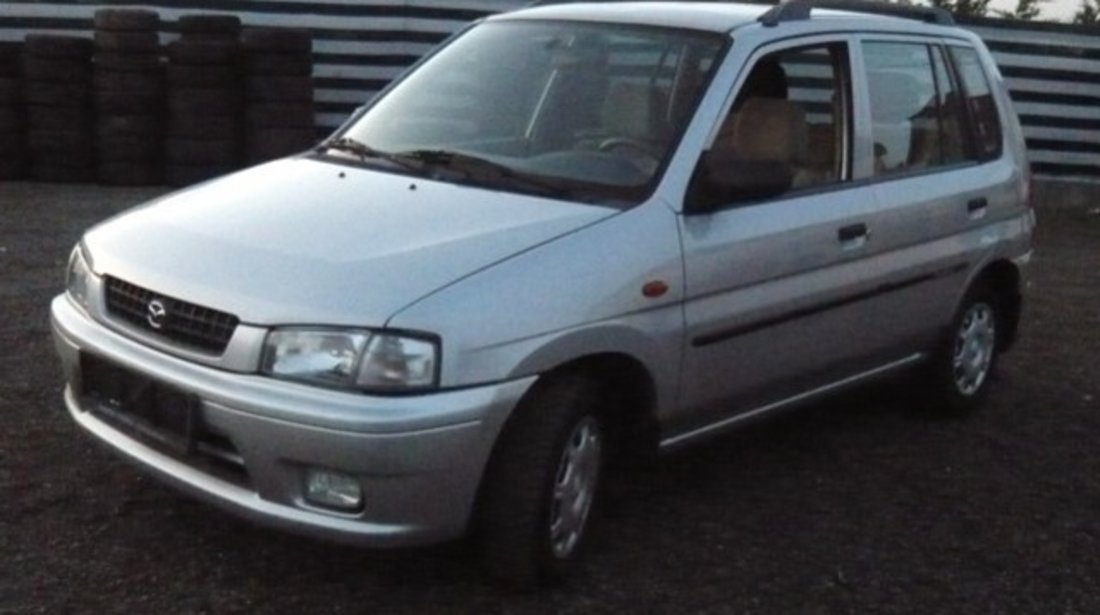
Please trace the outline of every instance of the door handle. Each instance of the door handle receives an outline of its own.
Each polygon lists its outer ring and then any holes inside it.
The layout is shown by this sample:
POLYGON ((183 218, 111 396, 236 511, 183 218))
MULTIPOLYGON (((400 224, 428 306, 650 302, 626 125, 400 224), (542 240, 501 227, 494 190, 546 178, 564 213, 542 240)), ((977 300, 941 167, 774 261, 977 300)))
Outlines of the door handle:
POLYGON ((837 232, 838 240, 843 243, 848 242, 862 238, 866 238, 869 234, 867 226, 863 223, 857 223, 839 228, 837 232))
POLYGON ((967 209, 968 213, 974 213, 986 209, 988 205, 988 200, 984 197, 979 197, 970 200, 967 204, 967 209))

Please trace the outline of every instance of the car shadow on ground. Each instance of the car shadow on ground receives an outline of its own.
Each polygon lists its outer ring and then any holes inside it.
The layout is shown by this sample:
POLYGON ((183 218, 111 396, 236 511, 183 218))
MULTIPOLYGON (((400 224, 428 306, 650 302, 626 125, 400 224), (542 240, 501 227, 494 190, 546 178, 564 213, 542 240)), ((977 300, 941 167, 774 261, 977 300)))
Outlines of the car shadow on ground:
MULTIPOLYGON (((748 532, 767 531, 767 519, 758 520, 765 525, 753 528, 752 500, 770 491, 788 490, 791 477, 798 483, 807 468, 828 468, 836 459, 838 447, 861 446, 848 440, 896 431, 900 423, 939 420, 920 413, 897 388, 907 386, 906 379, 895 379, 771 417, 639 467, 615 470, 606 477, 602 502, 593 521, 595 531, 588 549, 594 561, 582 563, 578 577, 605 558, 628 557, 618 549, 637 550, 639 540, 652 540, 656 546, 666 542, 658 534, 667 529, 666 538, 707 528, 733 516, 745 520, 735 526, 748 532), (738 492, 754 496, 738 501, 738 492), (712 499, 715 507, 699 506, 712 499), (706 510, 722 512, 712 517, 706 510)), ((250 571, 237 571, 256 589, 281 590, 288 574, 294 574, 294 584, 363 583, 379 588, 433 588, 484 583, 472 539, 430 547, 394 550, 361 549, 258 527, 188 498, 141 476, 137 479, 141 484, 117 511, 123 516, 145 516, 169 502, 170 515, 142 520, 155 526, 148 531, 162 536, 188 537, 192 544, 205 544, 216 558, 237 562, 247 561, 250 571)))

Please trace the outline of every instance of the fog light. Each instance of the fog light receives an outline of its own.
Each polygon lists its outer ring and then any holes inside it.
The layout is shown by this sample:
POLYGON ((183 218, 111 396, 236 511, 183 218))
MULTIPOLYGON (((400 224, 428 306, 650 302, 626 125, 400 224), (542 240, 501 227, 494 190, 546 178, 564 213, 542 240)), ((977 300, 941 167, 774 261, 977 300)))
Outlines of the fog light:
POLYGON ((349 475, 321 469, 308 469, 305 476, 306 487, 305 498, 309 503, 320 506, 345 511, 358 510, 363 505, 362 490, 357 479, 349 475))

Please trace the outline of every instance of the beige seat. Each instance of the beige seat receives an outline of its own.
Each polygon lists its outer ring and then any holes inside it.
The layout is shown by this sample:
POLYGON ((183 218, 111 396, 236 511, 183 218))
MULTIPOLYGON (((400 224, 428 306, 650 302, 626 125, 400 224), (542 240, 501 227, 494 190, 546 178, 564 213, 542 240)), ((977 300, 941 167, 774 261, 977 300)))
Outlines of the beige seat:
POLYGON ((610 88, 602 108, 602 127, 609 136, 626 138, 648 143, 658 141, 657 126, 663 106, 664 94, 645 83, 639 83, 623 81, 616 81, 610 88))
POLYGON ((793 179, 792 188, 799 185, 798 172, 805 161, 808 145, 808 126, 803 109, 798 105, 789 101, 766 98, 748 98, 737 113, 733 126, 731 147, 739 159, 747 161, 779 163, 793 179))

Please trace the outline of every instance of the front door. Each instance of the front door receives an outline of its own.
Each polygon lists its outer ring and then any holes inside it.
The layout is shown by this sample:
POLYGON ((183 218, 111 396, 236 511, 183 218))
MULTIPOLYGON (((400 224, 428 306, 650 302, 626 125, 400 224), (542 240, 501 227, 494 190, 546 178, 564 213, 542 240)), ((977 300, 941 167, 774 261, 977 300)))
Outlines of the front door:
POLYGON ((744 190, 702 194, 694 185, 687 198, 703 200, 705 213, 687 213, 681 217, 686 275, 686 343, 678 424, 674 424, 671 435, 688 433, 731 416, 751 412, 777 400, 809 390, 844 373, 858 373, 884 343, 887 326, 863 298, 881 282, 867 264, 868 222, 876 210, 873 190, 853 188, 852 145, 854 130, 849 45, 845 38, 769 46, 756 53, 707 154, 731 161, 730 176, 747 173, 744 190))

